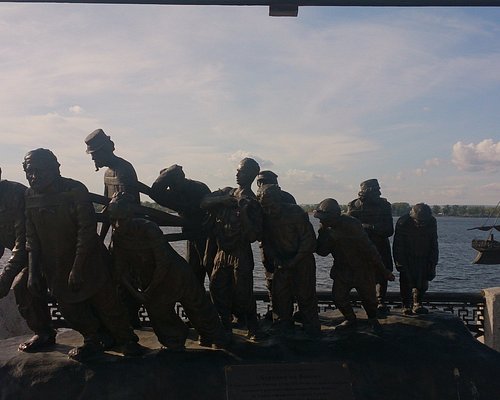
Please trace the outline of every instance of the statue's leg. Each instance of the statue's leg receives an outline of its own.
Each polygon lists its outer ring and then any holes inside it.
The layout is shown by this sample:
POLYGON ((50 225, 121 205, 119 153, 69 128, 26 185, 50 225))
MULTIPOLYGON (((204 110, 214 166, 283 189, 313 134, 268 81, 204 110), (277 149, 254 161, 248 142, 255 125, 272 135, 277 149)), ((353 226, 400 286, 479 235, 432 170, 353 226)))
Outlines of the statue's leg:
POLYGON ((175 309, 175 302, 158 297, 151 300, 146 306, 153 329, 159 341, 167 350, 176 351, 184 350, 185 344, 188 334, 188 328, 176 312, 175 309))
POLYGON ((313 256, 311 254, 311 257, 303 259, 303 261, 294 269, 292 277, 294 292, 299 308, 301 315, 304 328, 306 332, 311 335, 318 335, 321 330, 321 325, 318 316, 318 304, 316 292, 316 268, 313 256))
POLYGON ((184 288, 182 297, 179 301, 183 307, 186 314, 193 327, 199 332, 199 341, 200 345, 209 347, 213 344, 223 346, 226 342, 224 331, 217 312, 213 304, 207 296, 205 291, 200 287, 198 279, 191 272, 184 277, 184 288))
POLYGON ((408 273, 403 267, 400 272, 399 283, 400 281, 400 294, 403 306, 402 312, 405 314, 410 314, 412 313, 411 309, 412 305, 412 289, 408 273))
POLYGON ((344 282, 338 278, 334 280, 332 289, 333 299, 335 305, 343 315, 345 319, 343 325, 355 325, 357 317, 354 312, 350 302, 350 298, 349 294, 352 287, 352 285, 344 282))
POLYGON ((275 328, 281 333, 285 333, 291 329, 292 329, 294 324, 292 319, 293 313, 293 297, 291 277, 291 272, 283 269, 276 269, 274 273, 272 289, 272 299, 273 321, 275 328))
POLYGON ((102 346, 103 345, 102 334, 104 330, 113 338, 118 349, 128 356, 134 356, 139 355, 145 350, 138 343, 138 337, 134 332, 127 317, 127 312, 119 299, 115 287, 110 280, 107 280, 101 288, 88 301, 91 306, 90 312, 97 315, 97 337, 102 346))
POLYGON ((225 258, 227 257, 223 251, 219 251, 216 256, 214 262, 214 266, 209 284, 211 299, 220 317, 224 330, 228 332, 232 332, 232 308, 233 286, 233 267, 226 262, 225 258))
POLYGON ((374 283, 372 280, 368 280, 360 282, 356 285, 356 289, 360 297, 361 297, 362 303, 368 318, 372 320, 377 318, 377 305, 378 303, 374 283))
POLYGON ((248 330, 248 338, 256 339, 259 334, 259 328, 256 310, 256 302, 253 293, 253 266, 254 268, 253 254, 249 245, 248 248, 240 249, 239 256, 234 258, 232 262, 234 266, 233 271, 233 279, 234 285, 233 300, 236 305, 236 309, 241 310, 242 314, 246 317, 246 321, 248 330))
POLYGON ((24 268, 17 276, 14 282, 13 287, 18 308, 20 313, 26 321, 28 326, 35 334, 33 337, 19 345, 19 351, 34 352, 55 344, 56 331, 53 329, 50 316, 46 297, 36 297, 31 294, 27 288, 28 272, 28 268, 24 268))

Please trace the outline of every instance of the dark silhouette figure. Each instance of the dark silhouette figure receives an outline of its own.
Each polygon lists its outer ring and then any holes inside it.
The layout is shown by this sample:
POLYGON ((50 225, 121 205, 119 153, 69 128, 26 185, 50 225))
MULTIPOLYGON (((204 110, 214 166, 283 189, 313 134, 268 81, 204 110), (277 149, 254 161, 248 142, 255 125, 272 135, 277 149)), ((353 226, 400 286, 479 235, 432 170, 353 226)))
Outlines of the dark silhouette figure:
POLYGON ((317 336, 320 332, 320 325, 318 317, 318 308, 316 292, 316 266, 313 252, 316 248, 316 236, 307 214, 299 205, 283 203, 280 188, 276 185, 264 185, 259 189, 258 199, 264 212, 262 246, 267 257, 266 260, 273 266, 274 274, 272 289, 273 325, 279 333, 288 333, 294 328, 293 313, 294 298, 296 297, 305 331, 312 336, 317 336))
MULTIPOLYGON (((177 165, 173 165, 161 171, 159 176, 151 187, 149 196, 160 205, 175 211, 188 222, 189 227, 183 227, 183 232, 193 238, 187 241, 186 255, 186 259, 191 266, 202 286, 204 287, 205 275, 210 276, 211 270, 207 271, 204 265, 204 257, 207 241, 207 233, 204 231, 203 224, 207 217, 206 211, 200 208, 200 204, 204 196, 211 193, 209 187, 201 182, 185 178, 182 166, 177 165)), ((213 265, 213 261, 206 264, 213 265)))
POLYGON ((256 310, 256 303, 253 294, 253 276, 254 262, 251 243, 261 239, 262 229, 262 211, 251 188, 253 182, 259 172, 259 164, 251 158, 245 158, 240 163, 236 174, 237 188, 227 187, 207 195, 201 203, 201 207, 209 211, 211 215, 213 224, 211 230, 216 240, 216 254, 214 258, 214 266, 210 282, 210 291, 213 302, 220 316, 224 328, 228 333, 232 332, 232 313, 245 319, 248 330, 248 337, 252 339, 258 339, 259 331, 256 310))
MULTIPOLYGON (((267 288, 269 297, 272 303, 272 286, 274 270, 274 266, 272 262, 269 262, 264 250, 261 245, 261 253, 262 263, 264 267, 265 271, 266 287, 267 288)), ((272 171, 268 170, 261 171, 257 176, 256 180, 258 188, 260 188, 264 185, 270 185, 268 184, 278 185, 278 175, 272 171)), ((280 189, 282 203, 297 204, 295 198, 289 193, 280 189)), ((272 320, 272 310, 271 309, 265 317, 272 320)))
POLYGON ((106 208, 113 227, 114 253, 114 275, 117 282, 124 287, 145 306, 155 333, 163 346, 172 351, 183 350, 188 333, 188 328, 176 313, 175 308, 176 301, 181 303, 191 323, 200 335, 200 344, 206 346, 216 345, 223 346, 223 330, 217 312, 204 290, 199 284, 194 273, 184 258, 179 255, 164 238, 161 230, 156 223, 145 219, 133 217, 132 201, 127 194, 117 193, 106 208), (134 276, 136 281, 131 283, 134 276))
MULTIPOLYGON (((391 204, 386 199, 381 197, 380 187, 377 179, 370 179, 361 183, 358 198, 350 202, 348 206, 347 214, 358 219, 362 224, 365 231, 370 239, 376 247, 387 270, 393 272, 393 266, 391 250, 389 239, 394 233, 391 204)), ((378 304, 378 309, 381 314, 387 313, 388 309, 385 303, 385 298, 387 291, 387 281, 383 273, 376 273, 376 288, 378 304)))
POLYGON ((336 200, 332 199, 324 199, 314 212, 314 217, 320 220, 316 253, 322 256, 326 256, 331 253, 334 259, 330 275, 334 281, 332 289, 334 302, 336 306, 344 316, 346 320, 338 327, 343 328, 351 328, 356 326, 357 319, 350 302, 349 293, 354 287, 360 296, 370 324, 375 329, 379 328, 377 317, 377 302, 375 290, 375 275, 379 274, 387 280, 395 280, 394 275, 386 269, 377 250, 364 231, 361 223, 356 219, 345 214, 341 215, 341 210, 336 200))
POLYGON ((19 345, 19 350, 27 352, 34 352, 55 344, 56 331, 52 328, 47 302, 46 291, 39 297, 32 296, 27 288, 28 278, 28 263, 26 249, 25 203, 24 198, 27 188, 23 184, 6 180, 0 180, 0 258, 6 247, 11 251, 11 255, 0 275, 0 298, 6 297, 13 283, 13 288, 18 308, 20 313, 26 321, 29 328, 34 332, 34 336, 27 341, 19 345))
POLYGON ((33 295, 41 296, 44 292, 45 281, 50 292, 56 299, 61 313, 70 326, 84 336, 84 345, 70 350, 69 355, 73 359, 83 360, 104 350, 102 339, 104 331, 108 332, 124 354, 133 355, 140 353, 141 348, 137 343, 138 339, 131 328, 125 313, 116 295, 116 291, 110 278, 109 254, 96 233, 96 220, 93 206, 89 198, 87 188, 80 182, 62 177, 59 170, 60 165, 52 151, 45 149, 37 149, 27 153, 24 159, 23 165, 30 188, 26 192, 25 200, 26 208, 26 248, 29 258, 29 270, 28 287, 33 295))
POLYGON ((396 225, 393 248, 394 261, 397 269, 400 273, 400 289, 403 305, 403 312, 408 315, 413 312, 417 314, 425 314, 429 312, 422 304, 423 297, 428 289, 429 281, 433 280, 436 274, 436 267, 439 255, 437 229, 437 223, 429 206, 422 202, 413 206, 409 213, 399 218, 396 225))
MULTIPOLYGON (((131 163, 115 155, 114 152, 115 148, 114 143, 108 135, 101 129, 97 129, 91 133, 84 139, 87 146, 86 152, 92 156, 97 172, 100 168, 107 167, 104 176, 104 196, 110 198, 116 193, 120 192, 124 192, 128 194, 132 197, 135 204, 140 205, 139 185, 137 175, 135 170, 131 163)), ((138 315, 140 304, 125 291, 119 288, 120 296, 126 307, 132 325, 136 328, 140 328, 141 324, 138 315)), ((102 222, 100 232, 100 236, 103 242, 110 228, 109 222, 102 222)), ((110 249, 112 253, 112 244, 110 249)))

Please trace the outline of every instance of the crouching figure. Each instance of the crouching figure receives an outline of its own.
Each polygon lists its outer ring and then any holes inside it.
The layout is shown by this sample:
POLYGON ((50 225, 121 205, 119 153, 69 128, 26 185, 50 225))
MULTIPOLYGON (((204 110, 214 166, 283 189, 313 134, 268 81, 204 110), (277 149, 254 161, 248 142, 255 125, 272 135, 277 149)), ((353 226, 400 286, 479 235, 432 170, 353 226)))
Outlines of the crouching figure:
POLYGON ((120 192, 115 194, 107 207, 107 213, 113 228, 113 246, 114 274, 115 280, 132 294, 146 308, 154 331, 159 341, 167 351, 184 351, 188 328, 175 311, 175 302, 180 302, 189 320, 200 336, 200 345, 208 347, 224 347, 225 343, 222 326, 215 308, 202 288, 196 276, 187 261, 178 254, 164 238, 161 230, 156 223, 142 218, 134 218, 132 209, 133 201, 128 195, 120 192))
POLYGON ((334 261, 330 275, 334 281, 332 289, 334 303, 346 319, 339 327, 344 328, 352 328, 356 326, 357 319, 350 302, 350 292, 354 287, 360 296, 370 324, 374 329, 379 329, 377 317, 377 301, 375 288, 376 282, 376 273, 383 275, 386 280, 395 280, 394 276, 384 265, 379 253, 364 231, 361 223, 353 217, 343 214, 336 200, 332 199, 325 199, 318 206, 313 215, 320 220, 320 225, 316 253, 322 256, 333 255, 334 261))

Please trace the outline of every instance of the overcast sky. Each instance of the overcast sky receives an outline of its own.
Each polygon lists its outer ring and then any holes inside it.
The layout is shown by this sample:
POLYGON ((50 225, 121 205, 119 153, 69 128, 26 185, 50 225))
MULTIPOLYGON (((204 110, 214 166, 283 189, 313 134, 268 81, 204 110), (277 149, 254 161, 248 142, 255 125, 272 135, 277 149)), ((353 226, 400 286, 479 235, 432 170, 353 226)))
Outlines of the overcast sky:
POLYGON ((103 192, 103 171, 95 172, 91 159, 85 152, 84 137, 96 128, 103 128, 116 144, 116 154, 132 162, 142 182, 152 184, 160 169, 176 163, 182 165, 187 177, 205 182, 213 189, 235 185, 234 173, 239 160, 247 156, 257 159, 262 168, 277 172, 281 187, 295 195, 299 203, 316 203, 328 196, 345 203, 356 197, 360 181, 377 177, 388 201, 426 202, 430 204, 496 204, 500 199, 500 8, 300 8, 298 18, 271 18, 266 7, 215 7, 18 4, 1 3, 0 8, 0 114, 1 132, 0 161, 4 179, 26 182, 21 165, 25 152, 38 147, 50 148, 60 160, 62 175, 83 181, 92 192, 103 192))

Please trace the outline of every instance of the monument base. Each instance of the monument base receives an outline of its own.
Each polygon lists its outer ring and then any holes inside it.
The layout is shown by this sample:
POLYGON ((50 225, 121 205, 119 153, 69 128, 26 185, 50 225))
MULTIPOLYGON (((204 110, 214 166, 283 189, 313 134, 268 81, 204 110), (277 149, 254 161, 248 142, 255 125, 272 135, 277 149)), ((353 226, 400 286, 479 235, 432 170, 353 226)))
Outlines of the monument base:
POLYGON ((236 331, 234 343, 230 350, 212 350, 197 346, 195 332, 191 330, 186 352, 172 353, 161 351, 153 331, 147 330, 136 331, 140 338, 140 343, 150 349, 144 356, 137 358, 125 358, 117 353, 107 352, 94 361, 83 364, 67 358, 69 349, 82 343, 81 335, 71 330, 60 331, 57 337, 57 344, 51 351, 29 354, 17 352, 17 345, 30 336, 16 337, 0 341, 0 399, 28 399, 109 399, 232 400, 244 391, 250 399, 249 388, 254 387, 259 398, 272 390, 274 399, 298 399, 297 392, 311 387, 305 398, 310 400, 335 399, 430 399, 500 399, 500 354, 476 341, 458 318, 448 314, 436 313, 420 316, 404 316, 394 313, 381 321, 383 331, 375 333, 360 323, 359 330, 352 332, 335 332, 332 321, 339 322, 338 314, 323 320, 323 336, 317 340, 310 340, 300 332, 293 336, 268 338, 258 343, 249 342, 240 331, 236 331))

